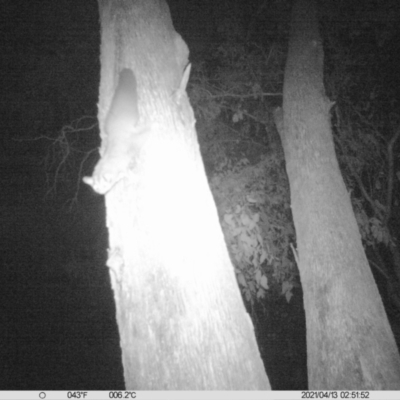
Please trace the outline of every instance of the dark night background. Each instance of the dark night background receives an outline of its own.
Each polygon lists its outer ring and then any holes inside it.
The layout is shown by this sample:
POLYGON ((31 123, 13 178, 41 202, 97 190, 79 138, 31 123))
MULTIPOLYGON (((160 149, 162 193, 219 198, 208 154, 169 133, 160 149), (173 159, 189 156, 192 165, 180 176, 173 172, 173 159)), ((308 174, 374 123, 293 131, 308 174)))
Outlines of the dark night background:
MULTIPOLYGON (((105 229, 103 197, 94 194, 79 178, 92 170, 99 141, 96 122, 99 75, 99 28, 97 2, 76 0, 4 1, 0 17, 1 71, 2 98, 0 102, 1 121, 0 162, 1 201, 0 206, 0 390, 65 390, 74 389, 97 390, 124 389, 113 296, 106 266, 107 233, 105 229)), ((188 44, 193 65, 202 63, 217 39, 216 30, 227 8, 234 14, 238 11, 248 27, 252 23, 252 35, 265 38, 265 47, 274 42, 284 47, 288 39, 290 8, 286 1, 247 2, 233 1, 218 2, 209 1, 168 0, 174 26, 188 44)), ((300 289, 288 304, 283 297, 270 296, 265 304, 258 304, 257 335, 260 348, 273 389, 305 389, 307 384, 304 314, 300 289)), ((398 29, 386 29, 392 36, 379 51, 366 40, 359 40, 360 52, 370 55, 370 80, 363 85, 378 85, 387 96, 379 99, 382 108, 396 110, 400 98, 398 64, 399 42, 398 29)), ((400 339, 400 311, 388 307, 388 313, 398 344, 400 339)), ((393 222, 396 233, 399 221, 396 216, 393 222)), ((383 12, 377 2, 367 2, 383 12)))

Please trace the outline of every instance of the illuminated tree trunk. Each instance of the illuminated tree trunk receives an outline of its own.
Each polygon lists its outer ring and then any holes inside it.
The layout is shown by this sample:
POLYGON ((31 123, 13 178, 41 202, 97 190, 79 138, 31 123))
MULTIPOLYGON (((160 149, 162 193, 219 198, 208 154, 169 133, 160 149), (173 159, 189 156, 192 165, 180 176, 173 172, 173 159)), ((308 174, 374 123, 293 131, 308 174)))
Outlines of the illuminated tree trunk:
POLYGON ((283 117, 275 114, 285 153, 286 166, 290 184, 292 209, 297 238, 299 268, 303 287, 307 329, 307 341, 309 389, 400 389, 400 359, 394 338, 377 288, 366 258, 350 200, 339 169, 334 147, 330 122, 330 103, 326 97, 323 84, 323 51, 318 28, 314 0, 298 0, 293 8, 292 29, 284 80, 283 117))
POLYGON ((185 90, 190 68, 185 68, 188 62, 188 47, 173 28, 168 7, 163 0, 99 0, 101 28, 101 80, 98 118, 102 140, 101 157, 92 177, 84 179, 97 191, 105 195, 110 246, 108 263, 115 297, 126 388, 139 390, 264 389, 270 388, 256 342, 252 323, 243 304, 221 230, 201 158, 194 125, 195 121, 185 90))

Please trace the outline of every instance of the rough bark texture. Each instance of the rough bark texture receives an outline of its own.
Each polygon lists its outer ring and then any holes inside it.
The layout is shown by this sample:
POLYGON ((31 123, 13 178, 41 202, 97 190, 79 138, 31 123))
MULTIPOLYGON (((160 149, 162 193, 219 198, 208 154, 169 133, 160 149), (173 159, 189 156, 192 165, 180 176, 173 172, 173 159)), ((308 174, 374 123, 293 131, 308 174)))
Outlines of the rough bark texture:
POLYGON ((323 84, 323 53, 313 0, 298 0, 293 10, 292 29, 284 83, 283 120, 277 119, 285 154, 288 177, 290 182, 292 210, 296 230, 300 272, 304 295, 307 331, 309 389, 400 389, 400 359, 394 338, 378 291, 364 252, 350 200, 337 163, 330 124, 330 104, 325 95, 323 84))
POLYGON ((126 388, 139 390, 264 389, 270 388, 256 342, 252 323, 244 307, 229 258, 200 155, 194 124, 194 116, 186 95, 183 72, 188 60, 188 51, 185 43, 173 28, 168 7, 163 0, 99 0, 101 28, 101 74, 99 114, 102 142, 102 156, 107 150, 106 118, 121 69, 131 69, 136 80, 139 118, 138 125, 150 127, 147 139, 137 154, 133 155, 128 173, 106 193, 107 224, 109 231, 109 265, 115 297, 122 352, 126 388))

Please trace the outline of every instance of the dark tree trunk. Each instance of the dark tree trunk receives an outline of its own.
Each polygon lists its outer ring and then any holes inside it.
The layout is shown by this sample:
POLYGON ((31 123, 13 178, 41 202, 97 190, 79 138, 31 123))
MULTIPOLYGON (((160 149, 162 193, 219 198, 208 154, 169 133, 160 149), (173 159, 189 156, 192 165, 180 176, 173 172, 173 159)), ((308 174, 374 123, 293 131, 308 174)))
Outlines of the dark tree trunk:
POLYGON ((307 329, 309 389, 400 389, 400 358, 384 308, 365 255, 351 203, 339 169, 334 147, 330 122, 330 103, 325 94, 323 83, 323 51, 317 21, 314 0, 298 0, 293 8, 292 29, 284 80, 283 119, 277 112, 276 119, 285 152, 286 166, 290 184, 292 209, 297 238, 299 268, 303 287, 307 329))

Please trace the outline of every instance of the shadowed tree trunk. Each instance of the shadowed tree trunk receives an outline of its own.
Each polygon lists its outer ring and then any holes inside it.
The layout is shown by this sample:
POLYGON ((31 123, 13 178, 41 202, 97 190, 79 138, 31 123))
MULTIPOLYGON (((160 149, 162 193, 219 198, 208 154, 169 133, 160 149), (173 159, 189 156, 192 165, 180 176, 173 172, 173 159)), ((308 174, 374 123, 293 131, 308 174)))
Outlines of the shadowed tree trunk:
POLYGON ((314 0, 298 0, 293 8, 292 29, 284 79, 283 116, 277 111, 276 120, 285 152, 286 166, 290 184, 292 209, 297 238, 299 268, 303 287, 307 329, 307 342, 309 389, 400 389, 400 358, 384 308, 362 246, 361 239, 349 197, 341 175, 335 153, 330 122, 330 103, 325 94, 323 83, 323 51, 317 23, 314 0))
POLYGON ((269 382, 258 350, 252 323, 244 307, 219 223, 216 208, 209 188, 201 158, 194 125, 195 121, 185 90, 189 74, 187 46, 173 28, 167 4, 162 0, 99 0, 101 28, 101 78, 98 116, 102 141, 101 158, 92 176, 83 179, 98 192, 105 195, 109 236, 109 268, 115 297, 126 388, 139 390, 270 389, 269 382))

